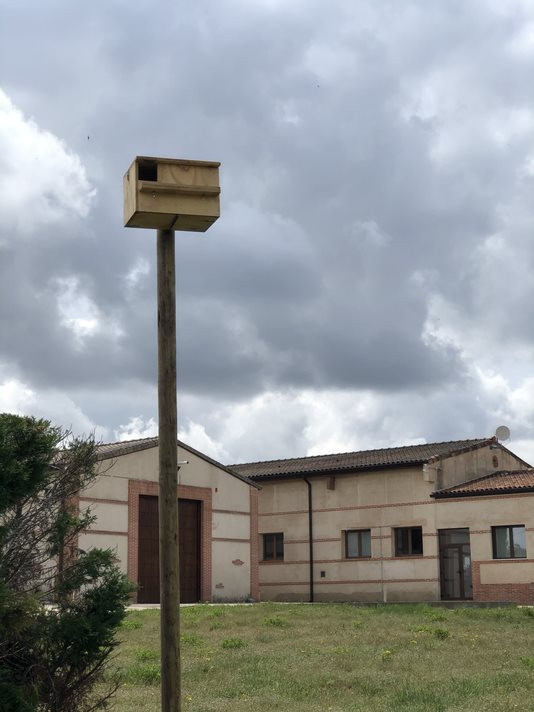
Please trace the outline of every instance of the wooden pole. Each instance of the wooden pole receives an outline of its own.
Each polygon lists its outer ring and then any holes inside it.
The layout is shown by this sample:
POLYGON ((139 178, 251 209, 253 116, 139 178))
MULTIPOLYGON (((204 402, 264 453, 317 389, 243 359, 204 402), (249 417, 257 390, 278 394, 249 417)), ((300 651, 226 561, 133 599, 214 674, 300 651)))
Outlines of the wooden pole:
POLYGON ((177 473, 177 415, 176 392, 176 308, 175 285, 175 236, 173 230, 157 230, 158 347, 158 401, 159 423, 159 547, 160 569, 160 626, 161 654, 161 712, 177 712, 181 711, 180 690, 180 623, 179 600, 180 596, 179 573, 177 473))

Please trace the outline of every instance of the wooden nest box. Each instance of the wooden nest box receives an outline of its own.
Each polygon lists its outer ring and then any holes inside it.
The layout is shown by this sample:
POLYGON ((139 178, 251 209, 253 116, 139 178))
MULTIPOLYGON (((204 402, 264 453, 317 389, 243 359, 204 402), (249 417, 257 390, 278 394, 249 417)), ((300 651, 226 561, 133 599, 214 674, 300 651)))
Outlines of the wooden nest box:
POLYGON ((129 227, 205 232, 220 215, 219 163, 191 160, 145 157, 138 156, 133 162, 124 177, 124 226, 129 227))

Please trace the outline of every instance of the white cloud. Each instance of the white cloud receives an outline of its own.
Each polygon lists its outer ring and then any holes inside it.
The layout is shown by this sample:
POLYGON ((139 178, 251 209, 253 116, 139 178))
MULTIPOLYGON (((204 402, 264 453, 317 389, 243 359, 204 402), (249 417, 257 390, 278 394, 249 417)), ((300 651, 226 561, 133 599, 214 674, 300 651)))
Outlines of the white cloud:
POLYGON ((118 323, 114 320, 102 314, 99 308, 81 288, 78 277, 71 276, 67 278, 58 278, 52 281, 56 291, 56 302, 61 325, 65 327, 72 332, 78 347, 83 347, 85 340, 100 333, 104 333, 113 338, 119 338, 123 333, 118 323))
POLYGON ((142 282, 146 278, 150 272, 150 263, 144 258, 138 258, 128 272, 124 275, 124 282, 127 293, 133 292, 142 282))
POLYGON ((0 211, 5 234, 9 236, 11 231, 24 234, 30 233, 42 226, 75 217, 83 218, 87 216, 95 191, 89 183, 85 169, 77 155, 69 150, 61 140, 49 132, 42 129, 31 119, 27 119, 0 88, 0 211))
POLYGON ((115 430, 115 439, 118 441, 123 441, 153 437, 158 435, 158 426, 154 419, 150 418, 145 421, 141 416, 135 416, 130 418, 126 424, 121 424, 117 430, 115 430))
POLYGON ((229 457, 228 453, 223 444, 217 442, 210 437, 203 426, 197 423, 189 422, 185 429, 179 431, 179 439, 194 448, 218 461, 224 463, 228 463, 229 457))
POLYGON ((17 380, 12 378, 0 383, 0 412, 7 412, 19 415, 25 413, 31 404, 35 402, 35 395, 33 391, 24 384, 17 380))
POLYGON ((54 389, 47 389, 41 390, 33 388, 19 379, 11 377, 6 377, 0 381, 0 412, 7 412, 19 415, 26 415, 46 419, 57 425, 67 429, 71 429, 74 434, 80 435, 94 433, 98 439, 106 439, 108 432, 106 428, 93 422, 70 397, 54 389))

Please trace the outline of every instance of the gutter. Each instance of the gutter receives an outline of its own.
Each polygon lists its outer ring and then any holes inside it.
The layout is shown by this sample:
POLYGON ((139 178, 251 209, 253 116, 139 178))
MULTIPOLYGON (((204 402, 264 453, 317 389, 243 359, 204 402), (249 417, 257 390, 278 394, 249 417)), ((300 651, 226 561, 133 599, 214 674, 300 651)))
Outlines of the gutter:
POLYGON ((314 567, 313 544, 313 513, 312 490, 311 482, 307 478, 303 478, 303 481, 307 484, 308 490, 308 526, 309 548, 309 602, 314 603, 314 567))

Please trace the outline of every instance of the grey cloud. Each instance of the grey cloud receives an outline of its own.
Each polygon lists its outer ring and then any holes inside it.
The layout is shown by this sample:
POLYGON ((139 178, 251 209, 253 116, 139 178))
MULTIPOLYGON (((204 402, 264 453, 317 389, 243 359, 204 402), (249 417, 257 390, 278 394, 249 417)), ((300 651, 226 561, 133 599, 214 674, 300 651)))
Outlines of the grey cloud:
MULTIPOLYGON (((274 9, 232 1, 173 8, 166 4, 95 3, 74 9, 57 2, 44 7, 28 1, 9 8, 0 41, 0 61, 5 69, 5 89, 16 103, 80 154, 99 193, 87 223, 42 230, 42 240, 1 253, 0 276, 5 297, 0 304, 1 357, 17 363, 28 381, 78 392, 85 387, 84 406, 103 421, 106 390, 116 393, 111 422, 125 422, 135 405, 127 396, 128 384, 137 383, 141 392, 153 386, 155 374, 155 237, 151 232, 122 229, 122 174, 136 153, 177 155, 222 160, 222 217, 204 237, 178 234, 179 381, 187 396, 211 394, 215 401, 243 399, 271 388, 370 388, 385 392, 444 390, 466 381, 465 365, 456 347, 433 346, 422 339, 430 293, 436 291, 475 320, 484 318, 478 290, 485 277, 473 264, 482 241, 501 227, 501 206, 512 205, 525 155, 534 145, 528 132, 498 146, 484 123, 507 106, 523 109, 532 104, 532 59, 514 55, 506 48, 524 20, 519 10, 501 18, 484 3, 447 3, 334 2, 327 14, 319 1, 274 9), (106 335, 89 337, 80 350, 58 321, 51 280, 74 275, 101 312, 119 321, 124 335, 114 342, 106 335), (437 141, 454 131, 467 132, 460 154, 436 162, 437 141), (127 294, 123 277, 140 256, 149 261, 152 270, 127 294), (439 98, 435 114, 416 113, 426 84, 439 98), (15 63, 21 28, 33 53, 15 63), (433 271, 434 283, 413 288, 412 274, 433 271)), ((531 333, 523 317, 508 324, 509 335, 531 333)), ((532 259, 532 250, 518 237, 509 243, 532 259)), ((145 397, 134 401, 145 409, 145 397)))

